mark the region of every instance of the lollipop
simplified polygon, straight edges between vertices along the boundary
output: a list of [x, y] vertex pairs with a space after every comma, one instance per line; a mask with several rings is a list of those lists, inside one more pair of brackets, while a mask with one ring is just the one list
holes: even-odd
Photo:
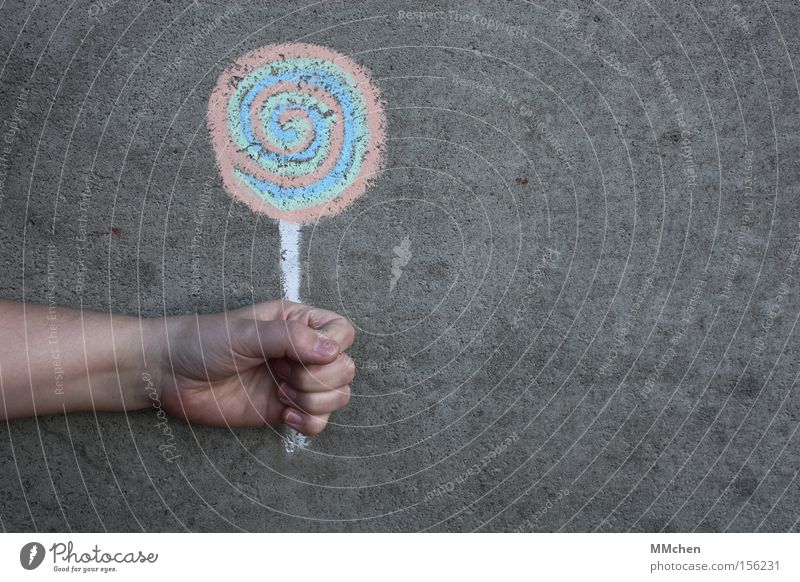
[[[385, 142], [385, 119], [378, 93], [365, 70], [347, 57], [327, 48], [308, 44], [281, 44], [262, 47], [240, 57], [220, 76], [209, 102], [208, 123], [223, 183], [229, 193], [249, 205], [252, 210], [278, 220], [281, 245], [281, 277], [284, 299], [299, 302], [301, 273], [299, 260], [300, 226], [336, 214], [362, 194], [381, 169]], [[285, 439], [288, 452], [308, 443], [306, 436], [289, 429]]]

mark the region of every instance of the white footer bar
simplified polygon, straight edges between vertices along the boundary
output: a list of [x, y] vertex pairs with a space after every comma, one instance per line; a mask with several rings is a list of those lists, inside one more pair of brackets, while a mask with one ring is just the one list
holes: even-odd
[[218, 576], [227, 581], [246, 576], [270, 580], [374, 581], [419, 579], [424, 580], [612, 580], [616, 581], [669, 580], [800, 580], [800, 534], [6, 534], [0, 535], [0, 580], [92, 579], [119, 580], [167, 579], [171, 574], [185, 581], [194, 576], [203, 581]]

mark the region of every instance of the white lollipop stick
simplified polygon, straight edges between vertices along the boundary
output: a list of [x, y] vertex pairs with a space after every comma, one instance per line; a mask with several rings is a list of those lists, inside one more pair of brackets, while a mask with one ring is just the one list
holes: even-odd
[[283, 296], [285, 300], [301, 303], [300, 296], [300, 289], [301, 271], [299, 255], [300, 251], [300, 224], [283, 220], [279, 221], [281, 257], [281, 280]]
[[[300, 262], [300, 224], [283, 220], [279, 220], [282, 294], [285, 300], [301, 303], [300, 296], [301, 267]], [[286, 452], [291, 454], [298, 448], [307, 448], [310, 442], [307, 436], [286, 425], [284, 429], [284, 445]]]

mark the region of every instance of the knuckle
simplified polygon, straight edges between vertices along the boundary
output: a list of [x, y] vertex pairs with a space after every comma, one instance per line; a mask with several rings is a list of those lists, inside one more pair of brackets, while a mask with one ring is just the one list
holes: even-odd
[[320, 309], [314, 308], [310, 308], [308, 315], [308, 319], [309, 323], [312, 328], [317, 329], [321, 328], [324, 324], [324, 313]]
[[340, 391], [340, 402], [341, 402], [340, 406], [345, 406], [350, 402], [351, 398], [351, 390], [349, 385], [343, 387]]
[[314, 436], [319, 434], [325, 429], [327, 424], [327, 420], [317, 417], [311, 417], [307, 425], [306, 431], [310, 436]]
[[342, 354], [342, 359], [344, 367], [344, 377], [345, 383], [350, 384], [348, 383], [352, 382], [356, 375], [356, 368], [354, 360], [345, 354]]
[[274, 302], [275, 307], [276, 307], [279, 314], [283, 315], [297, 305], [296, 303], [286, 300], [279, 300]]
[[286, 322], [287, 331], [292, 347], [298, 352], [302, 352], [312, 350], [314, 345], [315, 337], [307, 327], [295, 322]]
[[354, 327], [350, 321], [344, 318], [345, 328], [345, 332], [347, 339], [348, 343], [352, 344], [355, 338], [356, 333]]
[[285, 329], [288, 335], [293, 338], [298, 337], [302, 332], [302, 326], [296, 322], [289, 320], [276, 320], [275, 324]]

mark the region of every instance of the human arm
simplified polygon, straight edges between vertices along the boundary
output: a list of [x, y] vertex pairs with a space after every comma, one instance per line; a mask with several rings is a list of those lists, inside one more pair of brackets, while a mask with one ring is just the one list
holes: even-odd
[[130, 411], [151, 407], [156, 397], [165, 410], [188, 421], [217, 426], [260, 426], [285, 422], [307, 434], [316, 434], [324, 428], [331, 413], [347, 403], [355, 368], [351, 359], [343, 353], [353, 342], [354, 333], [351, 324], [335, 313], [289, 302], [266, 302], [216, 315], [193, 315], [149, 319], [0, 300], [0, 319], [3, 339], [0, 343], [0, 420], [36, 415], [87, 410], [110, 411]]

